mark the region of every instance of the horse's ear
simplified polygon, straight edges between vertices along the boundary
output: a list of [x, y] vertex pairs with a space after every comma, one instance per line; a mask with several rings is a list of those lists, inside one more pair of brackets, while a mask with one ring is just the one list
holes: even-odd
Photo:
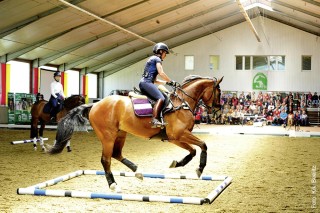
[[218, 80], [217, 85], [219, 85], [222, 81], [224, 77], [224, 75], [222, 78]]

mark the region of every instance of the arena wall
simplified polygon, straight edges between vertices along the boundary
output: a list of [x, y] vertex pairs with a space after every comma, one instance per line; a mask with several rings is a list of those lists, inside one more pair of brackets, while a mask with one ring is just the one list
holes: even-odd
[[[252, 91], [252, 83], [253, 75], [257, 72], [251, 71], [240, 71], [235, 69], [235, 55], [285, 55], [285, 71], [263, 71], [268, 78], [268, 91], [303, 91], [320, 92], [320, 81], [320, 38], [317, 36], [266, 18], [259, 17], [252, 20], [255, 27], [261, 39], [261, 43], [257, 41], [247, 22], [242, 23], [174, 48], [172, 49], [174, 53], [167, 56], [163, 64], [165, 72], [174, 80], [181, 82], [185, 76], [192, 74], [204, 76], [213, 76], [219, 78], [224, 76], [224, 80], [221, 85], [223, 90], [234, 91]], [[118, 89], [131, 89], [137, 85], [143, 71], [145, 60], [143, 60], [125, 69], [104, 78], [104, 90], [103, 95], [106, 96], [113, 90]], [[311, 71], [301, 71], [301, 55], [312, 55], [312, 66]], [[191, 71], [184, 70], [184, 55], [193, 55], [195, 58], [195, 69]], [[219, 55], [220, 59], [219, 70], [210, 70], [209, 65], [209, 55]]]

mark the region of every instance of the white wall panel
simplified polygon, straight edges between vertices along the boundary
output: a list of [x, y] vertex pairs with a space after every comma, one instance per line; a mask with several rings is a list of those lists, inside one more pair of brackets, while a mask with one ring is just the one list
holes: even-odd
[[[204, 76], [213, 76], [219, 78], [225, 76], [221, 86], [223, 90], [238, 91], [252, 91], [252, 86], [253, 72], [235, 70], [235, 55], [285, 55], [286, 59], [286, 69], [283, 71], [263, 71], [268, 77], [268, 91], [303, 91], [320, 92], [320, 38], [316, 36], [283, 24], [264, 18], [259, 17], [252, 20], [257, 31], [261, 39], [261, 43], [257, 41], [247, 22], [245, 22], [172, 49], [176, 53], [168, 55], [163, 64], [165, 72], [174, 80], [181, 82], [185, 76], [192, 74]], [[105, 83], [105, 88], [104, 95], [108, 95], [109, 92], [114, 89], [130, 89], [134, 86], [137, 86], [142, 73], [145, 61], [142, 61], [104, 79]], [[312, 55], [312, 70], [307, 72], [301, 72], [301, 55]], [[195, 55], [195, 70], [191, 71], [184, 70], [184, 55]], [[209, 55], [220, 55], [220, 69], [216, 71], [210, 71], [209, 66]], [[151, 53], [152, 47], [149, 48]]]

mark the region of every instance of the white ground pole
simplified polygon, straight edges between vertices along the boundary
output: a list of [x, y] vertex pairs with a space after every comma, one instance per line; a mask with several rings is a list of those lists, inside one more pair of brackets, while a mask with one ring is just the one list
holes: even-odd
[[[34, 139], [27, 139], [27, 140], [13, 141], [10, 143], [13, 145], [27, 143], [33, 143], [34, 141]], [[42, 140], [48, 140], [48, 138], [42, 138]], [[37, 138], [37, 142], [41, 141], [40, 140], [40, 138]]]
[[[80, 170], [73, 172], [66, 175], [25, 188], [18, 188], [16, 193], [20, 195], [25, 194], [31, 195], [54, 196], [65, 197], [88, 198], [98, 198], [120, 200], [140, 201], [147, 202], [162, 202], [171, 203], [194, 204], [202, 205], [204, 203], [212, 203], [222, 192], [226, 188], [230, 185], [232, 181], [232, 177], [217, 175], [213, 176], [209, 175], [204, 175], [199, 178], [194, 174], [180, 175], [182, 174], [166, 174], [146, 173], [142, 173], [143, 177], [149, 178], [172, 179], [191, 179], [195, 180], [218, 181], [222, 181], [218, 186], [209, 193], [207, 197], [203, 198], [195, 197], [180, 197], [174, 196], [152, 195], [129, 194], [107, 193], [92, 192], [88, 192], [73, 190], [58, 190], [42, 189], [46, 187], [57, 184], [60, 182], [66, 181], [81, 175], [103, 175], [106, 173], [103, 171], [91, 170]], [[135, 177], [135, 172], [122, 172], [114, 171], [113, 176]]]

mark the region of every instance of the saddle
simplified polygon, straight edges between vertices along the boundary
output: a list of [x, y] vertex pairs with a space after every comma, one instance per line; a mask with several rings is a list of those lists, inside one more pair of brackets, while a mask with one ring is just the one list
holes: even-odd
[[[134, 91], [129, 92], [129, 96], [131, 99], [133, 105], [134, 111], [136, 116], [143, 117], [150, 117], [152, 116], [153, 108], [155, 101], [150, 98], [142, 93], [142, 92], [135, 87], [134, 86]], [[162, 110], [160, 116], [162, 119], [164, 114], [175, 110], [172, 103], [170, 99], [170, 93], [163, 85], [159, 85], [158, 87], [160, 91], [161, 91], [165, 98], [165, 99]]]
[[[57, 109], [54, 109], [51, 104], [50, 101], [46, 103], [43, 108], [43, 112], [46, 113], [52, 113], [56, 114], [62, 110], [63, 106], [63, 101], [58, 101], [58, 105]], [[56, 110], [53, 112], [51, 111]]]

